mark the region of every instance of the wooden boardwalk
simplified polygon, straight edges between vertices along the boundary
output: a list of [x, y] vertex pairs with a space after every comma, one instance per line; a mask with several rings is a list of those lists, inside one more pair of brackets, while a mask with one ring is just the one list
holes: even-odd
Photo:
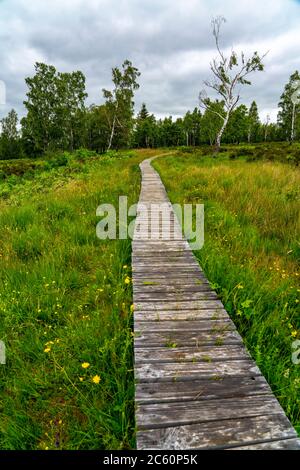
[[[247, 352], [240, 337], [217, 295], [211, 288], [191, 250], [187, 241], [182, 238], [180, 226], [172, 210], [167, 194], [159, 176], [148, 159], [141, 163], [142, 183], [132, 254], [134, 304], [136, 404], [137, 449], [300, 449], [300, 442], [295, 431], [258, 368]], [[145, 224], [147, 217], [146, 210], [152, 203], [165, 203], [171, 212], [174, 235], [172, 239], [149, 239], [149, 230]], [[165, 234], [161, 224], [153, 233], [162, 238]]]

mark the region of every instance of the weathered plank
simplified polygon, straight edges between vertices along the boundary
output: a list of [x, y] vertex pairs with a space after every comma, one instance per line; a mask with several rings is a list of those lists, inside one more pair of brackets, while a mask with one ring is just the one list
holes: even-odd
[[232, 376], [222, 377], [222, 380], [214, 380], [201, 377], [201, 378], [190, 381], [174, 381], [171, 386], [169, 382], [145, 382], [136, 384], [136, 402], [141, 404], [154, 403], [170, 403], [180, 401], [187, 402], [193, 400], [208, 400], [224, 398], [231, 398], [236, 397], [237, 401], [242, 396], [271, 394], [270, 388], [265, 379], [260, 375], [254, 376]]
[[[138, 382], [160, 382], [185, 381], [202, 378], [210, 378], [213, 380], [222, 380], [223, 377], [232, 376], [251, 376], [260, 375], [260, 371], [253, 361], [248, 359], [243, 359], [239, 360], [214, 361], [214, 363], [201, 361], [195, 362], [179, 362], [143, 363], [137, 362], [135, 366], [135, 377]], [[149, 355], [151, 355], [151, 350], [149, 350]]]
[[148, 429], [163, 428], [188, 424], [204, 423], [210, 421], [215, 421], [235, 419], [240, 419], [245, 417], [258, 416], [263, 415], [267, 421], [269, 415], [282, 413], [282, 409], [273, 395], [258, 395], [236, 398], [223, 398], [215, 400], [197, 401], [192, 401], [188, 402], [188, 407], [185, 402], [173, 402], [171, 406], [167, 403], [153, 404], [138, 404], [136, 417], [138, 429]]
[[198, 309], [184, 310], [183, 311], [177, 310], [145, 311], [135, 311], [135, 324], [141, 321], [154, 321], [158, 322], [171, 321], [181, 321], [179, 320], [192, 321], [210, 319], [214, 320], [228, 318], [227, 312], [223, 308], [211, 309], [201, 309], [203, 310]]
[[236, 344], [241, 342], [241, 339], [239, 335], [236, 331], [223, 331], [219, 332], [209, 331], [201, 331], [195, 332], [192, 330], [188, 330], [180, 331], [176, 330], [174, 331], [152, 332], [146, 333], [136, 332], [134, 342], [135, 347], [176, 347], [189, 346], [198, 347], [202, 345], [210, 344], [218, 346], [222, 346], [228, 344]]
[[151, 332], [159, 332], [167, 334], [171, 333], [175, 331], [190, 331], [194, 332], [199, 331], [209, 331], [213, 333], [222, 333], [222, 332], [235, 329], [233, 322], [227, 317], [223, 319], [217, 319], [186, 321], [185, 320], [177, 321], [173, 320], [169, 321], [167, 320], [163, 322], [157, 321], [135, 321], [135, 333], [139, 332], [141, 334], [147, 334]]
[[134, 297], [134, 306], [135, 310], [157, 311], [164, 310], [189, 310], [194, 309], [192, 310], [198, 309], [196, 310], [205, 309], [214, 309], [223, 308], [222, 303], [218, 300], [199, 300], [171, 301], [165, 300], [158, 302], [135, 301]]
[[[248, 443], [255, 441], [267, 441], [260, 444], [244, 446], [244, 449], [259, 448], [286, 448], [286, 446], [291, 444], [285, 441], [289, 438], [295, 438], [296, 434], [286, 417], [281, 414], [272, 414], [268, 416], [257, 416], [244, 418], [230, 419], [222, 421], [213, 421], [196, 424], [146, 430], [138, 432], [137, 437], [138, 444], [140, 449], [148, 449], [156, 450], [165, 448], [177, 450], [189, 448], [190, 449], [208, 449], [229, 447], [237, 445], [241, 442]], [[282, 441], [269, 442], [269, 441], [277, 438], [286, 439]]]
[[140, 292], [137, 288], [135, 291], [135, 299], [138, 305], [141, 302], [159, 302], [167, 300], [174, 300], [179, 302], [185, 300], [188, 294], [189, 300], [206, 300], [219, 299], [216, 293], [210, 290], [196, 292], [192, 292], [176, 290], [175, 292], [151, 292], [149, 293], [144, 291]]
[[199, 348], [194, 347], [168, 348], [164, 347], [150, 348], [137, 348], [135, 352], [135, 360], [136, 364], [141, 363], [147, 364], [164, 362], [197, 362], [202, 361], [208, 363], [215, 361], [219, 361], [239, 359], [249, 359], [249, 354], [241, 344], [234, 345], [226, 346], [214, 346], [214, 345], [198, 347]]
[[292, 439], [276, 440], [272, 441], [255, 443], [251, 445], [239, 446], [234, 447], [228, 450], [300, 450], [300, 439], [298, 438], [294, 438]]
[[188, 283], [173, 283], [169, 282], [169, 284], [165, 281], [160, 283], [157, 281], [139, 282], [138, 284], [136, 281], [133, 287], [133, 291], [137, 293], [161, 293], [168, 292], [166, 293], [187, 292], [203, 292], [212, 291], [208, 283], [204, 282], [200, 284], [192, 283], [186, 284]]
[[134, 273], [134, 280], [138, 282], [146, 283], [150, 281], [150, 282], [154, 282], [158, 283], [161, 281], [167, 281], [169, 278], [170, 284], [177, 281], [183, 283], [190, 282], [195, 282], [199, 281], [199, 283], [205, 279], [203, 274], [201, 271], [200, 273], [196, 272], [195, 273], [187, 272], [169, 271], [171, 272], [161, 272], [157, 273], [153, 272], [143, 273]]

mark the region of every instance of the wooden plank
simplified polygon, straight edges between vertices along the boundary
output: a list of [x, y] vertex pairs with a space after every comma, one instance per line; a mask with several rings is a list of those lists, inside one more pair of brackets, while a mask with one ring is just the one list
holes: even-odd
[[180, 268], [169, 270], [162, 268], [159, 271], [153, 268], [138, 270], [133, 270], [132, 274], [134, 278], [137, 278], [145, 280], [150, 279], [159, 279], [165, 277], [165, 278], [169, 276], [171, 280], [172, 279], [177, 278], [177, 279], [182, 278], [188, 279], [188, 277], [193, 278], [197, 278], [197, 276], [201, 276], [201, 271], [194, 269], [190, 269]]
[[132, 244], [133, 249], [137, 248], [140, 249], [144, 247], [146, 252], [148, 250], [150, 251], [156, 249], [158, 249], [162, 251], [167, 250], [173, 251], [177, 251], [181, 249], [184, 250], [191, 251], [191, 248], [187, 245], [187, 241], [185, 240], [171, 241], [150, 241], [146, 242], [139, 240], [135, 240], [135, 238]]
[[135, 254], [132, 258], [133, 263], [140, 261], [148, 262], [150, 260], [164, 262], [169, 259], [173, 261], [185, 259], [191, 260], [191, 262], [195, 262], [195, 258], [192, 252], [183, 250], [175, 249], [171, 251], [159, 252], [158, 253], [154, 251], [148, 250], [144, 252], [139, 251], [135, 253]]
[[198, 347], [202, 345], [211, 344], [222, 346], [228, 344], [236, 344], [241, 342], [241, 336], [235, 331], [227, 331], [219, 333], [208, 331], [202, 331], [194, 332], [193, 330], [175, 331], [153, 332], [135, 333], [134, 344], [135, 347], [167, 347], [165, 346], [174, 347], [178, 347], [189, 346]]
[[174, 241], [172, 240], [167, 242], [163, 241], [146, 241], [136, 240], [132, 243], [132, 247], [137, 255], [143, 250], [144, 255], [151, 254], [156, 252], [158, 255], [166, 253], [171, 253], [169, 254], [178, 253], [179, 251], [191, 253], [191, 248], [186, 246], [184, 241]]
[[134, 298], [134, 307], [136, 311], [141, 310], [151, 311], [170, 310], [174, 310], [174, 311], [178, 310], [213, 309], [224, 308], [222, 303], [218, 300], [198, 300], [175, 301], [162, 301], [158, 303], [148, 302], [144, 301], [140, 301], [136, 302]]
[[[138, 448], [147, 450], [172, 449], [176, 450], [185, 449], [203, 449], [226, 448], [237, 445], [243, 442], [246, 444], [255, 441], [268, 441], [262, 443], [242, 447], [247, 450], [253, 448], [260, 449], [290, 448], [292, 444], [295, 449], [299, 449], [299, 442], [295, 437], [295, 433], [286, 417], [280, 413], [267, 416], [257, 416], [219, 421], [202, 422], [201, 424], [195, 424], [164, 428], [153, 429], [141, 431], [137, 433]], [[280, 441], [270, 442], [270, 440], [279, 439], [286, 439]]]
[[194, 273], [196, 275], [201, 272], [200, 269], [195, 266], [189, 265], [175, 265], [171, 264], [170, 266], [166, 265], [160, 267], [159, 269], [155, 266], [151, 265], [147, 266], [135, 265], [132, 266], [132, 271], [135, 275], [135, 273], [140, 273], [144, 275], [145, 276], [153, 274], [155, 277], [159, 273], [164, 274], [175, 273], [187, 273], [192, 274]]
[[149, 266], [141, 265], [142, 264], [132, 266], [132, 273], [137, 274], [141, 273], [145, 275], [153, 273], [156, 276], [161, 274], [165, 274], [167, 275], [172, 272], [177, 273], [185, 273], [189, 274], [191, 273], [195, 273], [195, 275], [201, 274], [201, 270], [195, 266], [187, 264], [180, 264], [175, 263], [170, 266], [165, 263], [164, 264], [158, 265], [153, 264]]
[[151, 262], [155, 263], [157, 265], [163, 265], [167, 262], [189, 262], [190, 264], [195, 263], [194, 257], [190, 253], [184, 254], [186, 253], [179, 253], [174, 251], [170, 253], [164, 253], [158, 256], [156, 252], [149, 253], [145, 256], [137, 255], [131, 259], [134, 266], [139, 263], [144, 264]]
[[[194, 284], [195, 285], [173, 285], [169, 284], [169, 286], [162, 285], [158, 287], [157, 283], [153, 285], [145, 283], [146, 285], [141, 284], [139, 285], [135, 284], [133, 290], [137, 297], [140, 295], [146, 294], [156, 296], [156, 295], [165, 294], [171, 295], [176, 298], [176, 294], [185, 295], [189, 293], [202, 293], [204, 294], [212, 292], [208, 284], [198, 286]], [[214, 292], [214, 298], [217, 298], [216, 294]]]
[[134, 273], [133, 278], [134, 276], [134, 285], [136, 281], [141, 283], [150, 282], [155, 282], [159, 283], [161, 281], [165, 281], [169, 280], [172, 284], [177, 281], [178, 283], [183, 282], [181, 283], [193, 282], [197, 283], [197, 281], [201, 282], [201, 281], [205, 280], [203, 273], [198, 273], [183, 272], [183, 273], [176, 271], [171, 272], [167, 273], [158, 272], [160, 273], [151, 272], [145, 273]]
[[274, 440], [276, 441], [258, 443], [250, 445], [242, 446], [237, 446], [230, 449], [231, 450], [300, 450], [300, 439], [298, 438], [293, 438], [295, 439]]
[[180, 291], [178, 290], [174, 292], [149, 292], [151, 293], [135, 290], [135, 299], [137, 303], [144, 302], [158, 302], [170, 300], [174, 300], [179, 302], [184, 301], [187, 297], [191, 300], [217, 300], [218, 298], [217, 294], [210, 290], [203, 291], [197, 292]]
[[269, 415], [282, 413], [282, 409], [273, 395], [251, 396], [237, 398], [229, 398], [213, 400], [199, 401], [190, 401], [187, 406], [186, 402], [174, 402], [171, 407], [168, 403], [137, 405], [137, 424], [138, 430], [147, 429], [163, 428], [188, 424], [204, 423], [210, 421], [230, 420], [255, 416], [265, 416], [266, 421]]
[[[226, 376], [219, 380], [214, 380], [206, 378], [195, 379], [192, 381], [174, 381], [171, 386], [169, 382], [148, 382], [136, 384], [136, 403], [144, 404], [151, 403], [172, 403], [178, 401], [186, 402], [197, 400], [210, 400], [224, 398], [231, 398], [236, 397], [237, 401], [242, 396], [271, 394], [271, 390], [265, 379], [260, 375], [254, 376]], [[186, 403], [187, 408], [190, 405]]]
[[172, 310], [150, 311], [135, 311], [134, 313], [135, 323], [142, 321], [156, 321], [160, 322], [169, 321], [178, 321], [182, 320], [189, 321], [194, 321], [208, 319], [220, 319], [229, 318], [227, 313], [224, 309], [219, 308], [215, 309], [201, 309], [177, 311]]
[[205, 280], [192, 279], [191, 281], [183, 279], [171, 279], [163, 278], [156, 281], [152, 279], [148, 282], [141, 279], [135, 279], [135, 282], [133, 286], [133, 290], [147, 289], [147, 291], [152, 291], [156, 292], [163, 291], [164, 289], [168, 290], [173, 289], [182, 289], [180, 290], [187, 289], [211, 289], [210, 284]]
[[216, 346], [212, 345], [208, 346], [194, 347], [169, 348], [165, 347], [150, 348], [137, 348], [135, 354], [135, 363], [143, 363], [147, 364], [164, 362], [198, 362], [200, 361], [208, 363], [216, 361], [243, 359], [249, 359], [249, 354], [241, 344], [236, 345], [224, 346]]
[[209, 284], [204, 282], [198, 284], [191, 282], [185, 282], [182, 279], [182, 283], [178, 282], [171, 283], [171, 280], [168, 284], [166, 280], [157, 281], [153, 280], [147, 281], [140, 281], [138, 284], [136, 281], [133, 287], [133, 292], [135, 292], [155, 293], [153, 294], [168, 292], [166, 293], [187, 292], [206, 292], [211, 291]]
[[197, 263], [193, 262], [189, 259], [183, 259], [176, 257], [178, 258], [161, 260], [159, 259], [151, 259], [152, 263], [150, 265], [149, 260], [138, 260], [137, 262], [133, 259], [132, 270], [142, 269], [157, 268], [165, 268], [165, 269], [181, 267], [196, 270], [202, 272], [199, 266]]
[[203, 331], [209, 331], [212, 333], [218, 333], [220, 334], [226, 331], [233, 330], [235, 329], [235, 326], [231, 320], [228, 317], [223, 319], [209, 319], [189, 321], [182, 320], [178, 321], [173, 320], [169, 321], [167, 320], [162, 322], [158, 321], [153, 321], [141, 322], [135, 321], [134, 330], [136, 332], [140, 332], [140, 334], [147, 334], [154, 332], [159, 332], [167, 334], [171, 334], [175, 331], [190, 331], [194, 332]]
[[[260, 375], [259, 369], [251, 359], [242, 359], [240, 360], [228, 360], [220, 362], [216, 361], [212, 363], [203, 361], [193, 362], [178, 362], [144, 363], [136, 362], [135, 367], [135, 377], [137, 382], [158, 382], [187, 381], [202, 378], [206, 378], [214, 380], [222, 380], [223, 377], [230, 376], [253, 376]], [[151, 355], [151, 351], [149, 351], [149, 355]]]
[[136, 235], [136, 239], [139, 239], [146, 242], [149, 240], [153, 241], [154, 240], [160, 241], [161, 240], [171, 240], [169, 241], [175, 240], [173, 241], [181, 240], [181, 236], [176, 234], [174, 235], [163, 235], [159, 232], [153, 233], [155, 232], [144, 232]]

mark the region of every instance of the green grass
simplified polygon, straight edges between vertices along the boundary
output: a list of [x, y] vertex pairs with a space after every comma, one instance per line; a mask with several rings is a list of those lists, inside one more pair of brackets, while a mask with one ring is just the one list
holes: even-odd
[[299, 234], [300, 230], [299, 214], [300, 182], [299, 169], [293, 165], [272, 161], [272, 148], [269, 148], [270, 158], [250, 161], [247, 156], [232, 159], [230, 155], [233, 151], [238, 154], [238, 147], [233, 147], [216, 158], [204, 156], [201, 150], [191, 153], [186, 152], [156, 160], [154, 165], [161, 175], [173, 203], [205, 203], [205, 241], [204, 246], [196, 255], [214, 289], [216, 289], [243, 337], [247, 346], [295, 427], [300, 431], [300, 366], [292, 362], [292, 342], [300, 337], [299, 280], [298, 264], [300, 256]]
[[[142, 159], [160, 151], [119, 152], [103, 156], [81, 150], [71, 154], [67, 153], [37, 160], [0, 161], [0, 339], [5, 341], [7, 349], [7, 365], [0, 365], [0, 449], [126, 449], [135, 447], [132, 311], [131, 283], [125, 283], [126, 278], [131, 278], [130, 263], [131, 241], [101, 241], [96, 236], [96, 207], [103, 202], [117, 204], [119, 195], [128, 195], [130, 204], [138, 199], [140, 184], [138, 164]], [[196, 253], [212, 285], [219, 293], [252, 353], [292, 421], [299, 428], [300, 367], [291, 363], [291, 342], [299, 337], [300, 324], [297, 297], [298, 282], [297, 261], [299, 257], [299, 172], [294, 166], [270, 161], [265, 157], [260, 161], [252, 161], [251, 154], [237, 159], [237, 148], [229, 147], [217, 160], [202, 156], [209, 149], [156, 160], [154, 164], [161, 173], [173, 202], [205, 202], [205, 247]]]
[[[62, 159], [64, 163], [58, 167], [50, 161], [13, 161], [17, 170], [13, 175], [6, 173], [0, 184], [0, 192], [5, 195], [0, 204], [0, 233], [1, 237], [0, 258], [0, 339], [6, 342], [7, 364], [0, 366], [0, 449], [123, 449], [134, 447], [134, 393], [132, 331], [132, 304], [131, 285], [124, 282], [126, 277], [130, 277], [130, 262], [131, 248], [129, 240], [99, 240], [96, 236], [96, 207], [106, 201], [117, 206], [119, 195], [128, 195], [130, 205], [138, 200], [140, 181], [138, 163], [147, 153], [125, 152], [108, 156], [87, 155], [83, 151]], [[33, 174], [27, 170], [29, 163], [37, 166]], [[9, 167], [9, 162], [1, 162], [0, 167]], [[81, 366], [85, 363], [90, 364], [86, 369]]]

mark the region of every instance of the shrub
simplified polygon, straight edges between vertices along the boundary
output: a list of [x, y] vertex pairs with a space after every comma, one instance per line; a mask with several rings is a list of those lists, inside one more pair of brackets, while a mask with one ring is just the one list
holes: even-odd
[[45, 169], [48, 170], [55, 168], [66, 166], [68, 165], [68, 161], [69, 161], [66, 153], [64, 153], [58, 155], [45, 163]]
[[77, 150], [76, 150], [73, 155], [78, 160], [83, 161], [90, 158], [97, 156], [97, 154], [95, 151], [86, 149], [85, 148], [81, 148]]
[[249, 147], [242, 147], [237, 150], [238, 155], [241, 156], [245, 156], [254, 155], [254, 149]]

